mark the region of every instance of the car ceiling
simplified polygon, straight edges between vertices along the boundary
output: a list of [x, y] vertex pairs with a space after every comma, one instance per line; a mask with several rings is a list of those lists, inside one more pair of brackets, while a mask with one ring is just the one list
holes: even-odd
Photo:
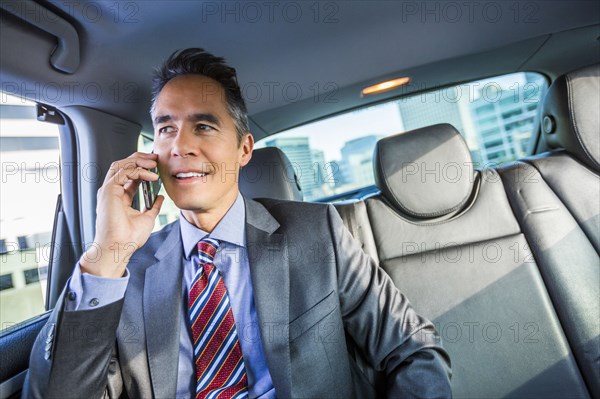
[[[600, 1], [459, 2], [415, 2], [397, 1], [279, 2], [152, 1], [104, 2], [81, 0], [39, 3], [72, 23], [80, 36], [81, 62], [74, 74], [66, 74], [53, 69], [48, 61], [57, 39], [2, 10], [0, 78], [5, 91], [16, 91], [35, 100], [57, 106], [86, 105], [143, 125], [144, 131], [152, 131], [148, 114], [152, 69], [175, 50], [188, 47], [202, 47], [225, 58], [238, 72], [238, 79], [247, 97], [252, 129], [257, 138], [334, 113], [399, 95], [398, 91], [367, 98], [360, 98], [360, 88], [387, 78], [409, 75], [413, 80], [441, 85], [525, 69], [539, 70], [552, 77], [570, 68], [599, 60]], [[72, 94], [57, 96], [48, 86], [49, 81], [57, 87], [71, 87]], [[91, 83], [102, 90], [100, 97], [84, 93], [83, 88]], [[563, 51], [570, 55], [570, 61], [566, 62]]]

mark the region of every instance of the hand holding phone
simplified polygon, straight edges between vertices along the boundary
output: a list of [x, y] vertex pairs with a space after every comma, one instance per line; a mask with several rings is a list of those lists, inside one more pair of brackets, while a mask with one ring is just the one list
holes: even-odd
[[[162, 195], [156, 196], [160, 188], [160, 184], [153, 181], [158, 176], [149, 170], [158, 166], [158, 155], [136, 152], [128, 157], [114, 162], [111, 166], [97, 195], [97, 208], [96, 229], [94, 240], [94, 245], [90, 246], [80, 260], [80, 266], [82, 271], [96, 276], [114, 278], [122, 277], [125, 271], [131, 255], [145, 243], [151, 234], [164, 199]], [[131, 205], [138, 192], [140, 182], [148, 183], [145, 196], [152, 201], [152, 208], [139, 211], [131, 209]]]

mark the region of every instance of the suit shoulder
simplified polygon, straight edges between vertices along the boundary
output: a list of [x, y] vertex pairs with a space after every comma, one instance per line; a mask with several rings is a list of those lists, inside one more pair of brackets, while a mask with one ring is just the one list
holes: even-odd
[[318, 213], [327, 212], [330, 205], [325, 203], [304, 202], [278, 199], [264, 198], [253, 199], [261, 204], [270, 212], [276, 211], [279, 212], [283, 211], [294, 212], [301, 212]]
[[260, 198], [255, 200], [261, 203], [265, 208], [277, 221], [284, 229], [295, 228], [305, 228], [310, 226], [311, 230], [317, 230], [320, 226], [324, 228], [328, 228], [329, 213], [331, 208], [331, 204], [292, 201], [275, 199]]

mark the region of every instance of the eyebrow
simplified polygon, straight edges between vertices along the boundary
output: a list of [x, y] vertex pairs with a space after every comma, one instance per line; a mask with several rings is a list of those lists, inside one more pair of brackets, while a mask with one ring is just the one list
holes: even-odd
[[[187, 120], [193, 122], [200, 122], [202, 121], [211, 123], [216, 125], [220, 128], [220, 122], [219, 118], [215, 115], [211, 113], [197, 113], [195, 114], [188, 115]], [[172, 116], [167, 114], [168, 115], [159, 115], [154, 118], [154, 125], [155, 125], [178, 119]]]
[[211, 113], [196, 113], [198, 114], [193, 114], [188, 116], [188, 120], [194, 122], [198, 122], [203, 121], [211, 123], [216, 125], [220, 127], [220, 122], [219, 118], [215, 115]]

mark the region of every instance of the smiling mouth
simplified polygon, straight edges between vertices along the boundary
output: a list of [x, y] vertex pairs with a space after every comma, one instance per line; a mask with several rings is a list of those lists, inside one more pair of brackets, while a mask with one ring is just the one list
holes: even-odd
[[177, 173], [175, 176], [175, 178], [179, 180], [183, 180], [201, 177], [204, 177], [208, 175], [208, 173], [188, 172], [184, 173]]

